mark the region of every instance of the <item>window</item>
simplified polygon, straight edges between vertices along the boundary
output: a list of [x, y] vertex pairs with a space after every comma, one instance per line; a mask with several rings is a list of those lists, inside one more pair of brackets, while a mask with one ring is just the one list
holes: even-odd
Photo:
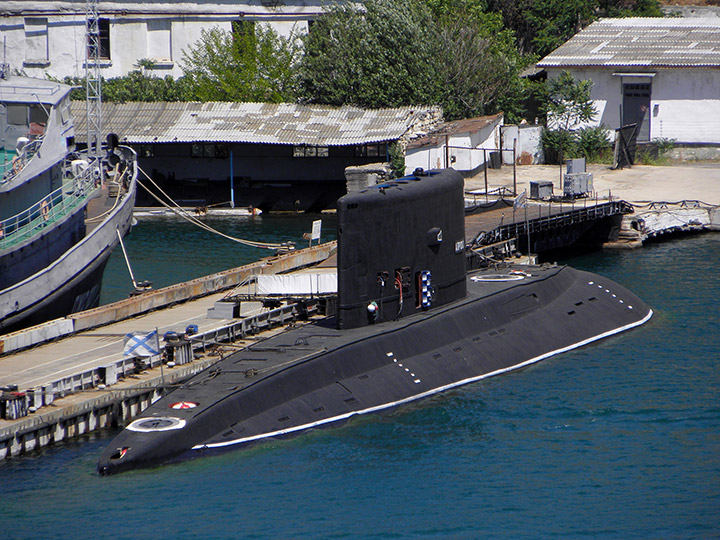
[[299, 158], [302, 157], [329, 157], [329, 148], [326, 146], [308, 146], [305, 145], [301, 146], [293, 146], [293, 157]]
[[27, 105], [21, 104], [7, 104], [7, 111], [6, 115], [8, 124], [18, 126], [28, 126], [28, 112]]
[[29, 121], [32, 123], [42, 124], [45, 125], [48, 120], [48, 115], [45, 108], [39, 104], [32, 104], [29, 108]]
[[171, 21], [168, 19], [151, 19], [147, 21], [148, 39], [148, 44], [147, 57], [155, 61], [164, 62], [172, 62], [171, 37]]
[[[99, 18], [97, 21], [97, 46], [99, 46], [99, 58], [103, 60], [110, 60], [110, 23], [109, 19]], [[94, 48], [96, 45], [91, 34], [92, 28], [92, 23], [88, 21], [88, 57], [91, 58], [94, 56]]]
[[26, 51], [24, 65], [40, 65], [45, 66], [49, 65], [48, 48], [48, 18], [25, 18], [24, 23]]
[[102, 19], [102, 18], [98, 20], [99, 26], [100, 59], [110, 59], [110, 23], [109, 19]]
[[191, 148], [191, 157], [196, 158], [202, 157], [209, 158], [219, 158], [223, 159], [229, 157], [229, 150], [227, 144], [207, 143], [192, 143]]
[[387, 143], [383, 142], [384, 143], [376, 143], [363, 145], [359, 145], [355, 147], [355, 157], [379, 157], [384, 159], [387, 155]]
[[647, 83], [633, 83], [631, 84], [624, 84], [624, 95], [627, 97], [650, 97], [651, 84]]
[[137, 147], [137, 153], [139, 157], [154, 157], [154, 149], [153, 145], [149, 144], [142, 144]]

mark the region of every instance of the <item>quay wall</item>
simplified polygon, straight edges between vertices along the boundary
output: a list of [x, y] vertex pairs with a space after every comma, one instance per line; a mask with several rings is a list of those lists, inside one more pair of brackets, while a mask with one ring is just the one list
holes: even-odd
[[0, 336], [0, 355], [10, 353], [60, 337], [92, 328], [115, 322], [178, 303], [226, 290], [239, 285], [255, 274], [283, 273], [321, 262], [331, 256], [337, 249], [337, 242], [329, 242], [319, 245], [264, 259], [253, 263], [145, 293], [93, 309], [77, 313], [27, 329]]
[[[291, 323], [318, 310], [317, 302], [313, 301], [300, 308], [293, 305], [281, 306], [178, 341], [173, 347], [174, 367], [162, 367], [160, 356], [145, 359], [125, 358], [115, 363], [75, 373], [37, 388], [3, 394], [5, 413], [0, 420], [0, 461], [100, 429], [117, 427], [136, 416], [162, 395], [163, 387], [178, 383], [208, 367], [220, 359], [216, 347], [222, 343], [230, 343], [258, 333]], [[241, 284], [254, 274], [284, 273], [318, 263], [330, 257], [336, 250], [336, 242], [330, 242], [158, 290], [1, 337], [0, 350], [6, 353], [125, 318], [231, 288]]]
[[70, 396], [55, 402], [56, 406], [44, 408], [27, 417], [12, 421], [0, 421], [0, 461], [34, 451], [46, 446], [84, 435], [100, 429], [120, 427], [126, 421], [138, 415], [151, 404], [162, 396], [162, 386], [178, 383], [215, 363], [220, 358], [210, 358], [205, 360], [171, 369], [165, 369], [162, 376], [156, 368], [151, 375], [140, 376], [141, 382], [129, 379], [113, 388], [96, 389], [91, 392]]

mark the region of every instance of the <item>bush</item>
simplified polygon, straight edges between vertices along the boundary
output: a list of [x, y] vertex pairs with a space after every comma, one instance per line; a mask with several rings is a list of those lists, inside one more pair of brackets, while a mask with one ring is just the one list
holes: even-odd
[[576, 157], [577, 153], [577, 139], [574, 133], [566, 130], [551, 130], [545, 127], [542, 132], [541, 137], [546, 164], [560, 164], [566, 159]]
[[676, 140], [667, 138], [656, 138], [652, 140], [652, 141], [657, 148], [659, 155], [663, 155], [675, 148], [675, 144]]
[[585, 157], [588, 162], [595, 162], [603, 160], [607, 158], [612, 148], [609, 135], [609, 130], [603, 125], [583, 128], [576, 132], [576, 136], [577, 150], [580, 157]]
[[612, 147], [609, 137], [609, 130], [603, 126], [585, 127], [576, 131], [543, 129], [541, 137], [545, 158], [545, 164], [560, 164], [568, 159], [583, 157], [589, 162], [595, 162], [607, 160], [611, 153]]

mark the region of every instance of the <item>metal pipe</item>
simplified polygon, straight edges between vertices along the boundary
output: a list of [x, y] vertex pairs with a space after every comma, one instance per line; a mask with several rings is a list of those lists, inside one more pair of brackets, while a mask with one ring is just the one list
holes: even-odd
[[514, 138], [513, 141], [513, 150], [512, 148], [513, 154], [513, 195], [517, 197], [516, 175], [516, 152], [517, 138]]
[[483, 149], [484, 161], [484, 169], [485, 191], [485, 195], [486, 203], [488, 203], [488, 185], [487, 166], [488, 168], [487, 159], [487, 153], [485, 149]]
[[234, 182], [233, 159], [233, 152], [231, 148], [230, 153], [230, 202], [231, 208], [235, 208], [234, 189]]

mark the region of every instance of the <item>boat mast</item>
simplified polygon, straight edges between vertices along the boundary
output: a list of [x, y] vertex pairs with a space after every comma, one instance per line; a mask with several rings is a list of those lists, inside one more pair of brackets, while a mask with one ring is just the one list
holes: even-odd
[[100, 72], [100, 63], [101, 49], [98, 4], [98, 0], [86, 0], [86, 30], [87, 36], [85, 69], [86, 75], [86, 108], [88, 156], [93, 163], [98, 162], [101, 156], [102, 110], [101, 90], [102, 84]]

